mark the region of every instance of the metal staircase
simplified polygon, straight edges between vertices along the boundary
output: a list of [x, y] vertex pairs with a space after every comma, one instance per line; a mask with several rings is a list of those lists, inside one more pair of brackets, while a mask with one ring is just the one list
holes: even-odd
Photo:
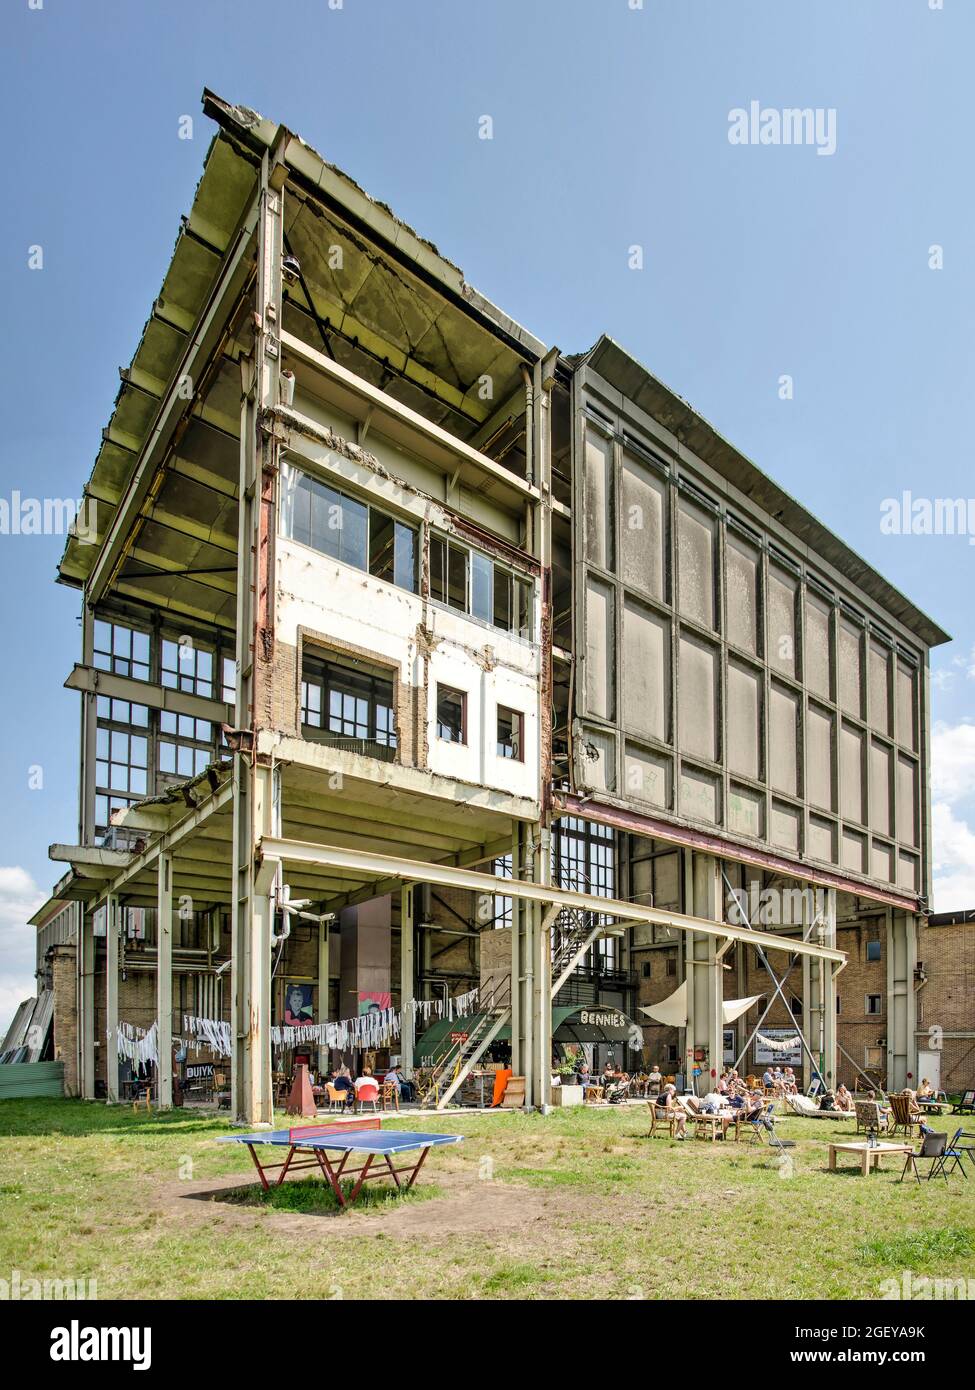
[[427, 1085], [419, 1099], [421, 1107], [433, 1105], [438, 1109], [445, 1108], [500, 1030], [511, 1018], [510, 973], [497, 982], [488, 1001], [482, 1004], [474, 1025], [463, 1040], [451, 1044], [437, 1061]]

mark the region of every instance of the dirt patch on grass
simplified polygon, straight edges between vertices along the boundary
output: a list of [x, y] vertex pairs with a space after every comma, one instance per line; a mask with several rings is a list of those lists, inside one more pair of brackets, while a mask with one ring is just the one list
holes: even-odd
[[166, 1183], [155, 1189], [155, 1205], [162, 1215], [176, 1221], [216, 1227], [261, 1226], [280, 1231], [308, 1231], [327, 1225], [329, 1239], [375, 1233], [393, 1237], [415, 1238], [433, 1234], [439, 1239], [455, 1234], [476, 1234], [482, 1237], [502, 1236], [517, 1231], [525, 1235], [535, 1224], [551, 1223], [555, 1211], [567, 1216], [565, 1192], [555, 1196], [531, 1187], [496, 1181], [480, 1181], [463, 1172], [441, 1174], [432, 1185], [436, 1194], [425, 1196], [421, 1187], [413, 1200], [409, 1197], [338, 1211], [323, 1209], [307, 1212], [280, 1210], [247, 1200], [239, 1176], [218, 1180]]

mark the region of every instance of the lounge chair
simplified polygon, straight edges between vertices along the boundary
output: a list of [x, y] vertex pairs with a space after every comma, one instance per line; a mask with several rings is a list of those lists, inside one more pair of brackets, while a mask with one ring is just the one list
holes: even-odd
[[836, 1109], [830, 1110], [821, 1110], [816, 1102], [809, 1097], [801, 1095], [785, 1096], [785, 1103], [790, 1112], [803, 1118], [845, 1120], [853, 1118], [854, 1112], [847, 1112]]
[[952, 1112], [956, 1114], [975, 1113], [975, 1089], [963, 1091], [958, 1101], [953, 1105]]
[[917, 1112], [912, 1112], [911, 1105], [911, 1097], [907, 1095], [894, 1093], [889, 1096], [892, 1113], [888, 1128], [892, 1134], [896, 1134], [900, 1128], [906, 1137], [912, 1138], [916, 1129], [919, 1134], [924, 1126], [924, 1121]]

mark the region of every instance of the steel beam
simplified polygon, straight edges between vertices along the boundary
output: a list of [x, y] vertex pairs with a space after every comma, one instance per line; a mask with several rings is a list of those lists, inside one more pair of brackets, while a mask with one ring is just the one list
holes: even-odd
[[259, 847], [261, 853], [290, 864], [304, 864], [339, 868], [381, 881], [420, 882], [550, 904], [618, 917], [630, 925], [651, 923], [681, 931], [695, 931], [722, 941], [726, 939], [745, 941], [764, 949], [824, 958], [842, 965], [846, 959], [845, 952], [792, 938], [638, 904], [514, 878], [499, 880], [496, 876], [456, 866], [394, 858], [378, 854], [265, 835]]

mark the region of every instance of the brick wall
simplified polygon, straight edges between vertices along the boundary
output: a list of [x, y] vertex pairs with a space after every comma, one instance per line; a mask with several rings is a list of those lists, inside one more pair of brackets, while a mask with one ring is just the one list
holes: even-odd
[[64, 1063], [65, 1095], [77, 1096], [80, 1092], [78, 1069], [78, 1031], [76, 949], [75, 945], [61, 944], [51, 949], [50, 956], [54, 999], [53, 1036], [54, 1059]]

